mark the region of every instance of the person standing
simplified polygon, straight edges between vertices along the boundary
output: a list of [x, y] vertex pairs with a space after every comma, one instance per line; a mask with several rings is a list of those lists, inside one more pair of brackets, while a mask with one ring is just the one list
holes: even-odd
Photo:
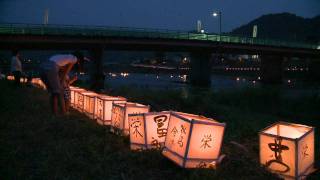
[[48, 91], [51, 95], [51, 100], [50, 105], [51, 103], [52, 112], [56, 115], [58, 115], [58, 102], [59, 102], [63, 116], [66, 112], [65, 102], [64, 97], [64, 89], [62, 85], [66, 80], [68, 74], [76, 63], [79, 67], [78, 70], [82, 69], [83, 61], [83, 56], [80, 52], [76, 52], [72, 54], [60, 54], [52, 56], [46, 61], [41, 64], [40, 69], [40, 77], [46, 86]]
[[19, 51], [16, 50], [12, 52], [11, 65], [11, 73], [13, 74], [15, 81], [15, 83], [17, 86], [20, 85], [20, 81], [22, 74], [22, 66], [20, 58], [20, 54]]

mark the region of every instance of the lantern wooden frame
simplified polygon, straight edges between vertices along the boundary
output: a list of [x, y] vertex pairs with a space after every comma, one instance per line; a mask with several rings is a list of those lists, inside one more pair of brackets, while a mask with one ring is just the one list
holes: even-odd
[[[260, 159], [260, 163], [267, 168], [270, 172], [276, 173], [282, 177], [286, 178], [290, 178], [299, 179], [304, 177], [314, 170], [313, 168], [314, 164], [315, 152], [314, 140], [315, 134], [315, 127], [279, 121], [265, 128], [259, 132], [259, 143], [260, 149], [259, 153]], [[289, 167], [286, 162], [283, 161], [281, 156], [281, 163], [286, 164], [282, 167], [288, 166], [286, 167], [295, 169], [291, 172], [291, 169], [287, 172], [282, 173], [267, 167], [267, 162], [263, 162], [266, 158], [264, 153], [266, 148], [264, 143], [262, 142], [264, 137], [267, 138], [273, 138], [275, 143], [268, 143], [271, 152], [276, 152], [271, 150], [271, 147], [276, 148], [282, 146], [281, 144], [282, 140], [289, 143], [286, 150], [289, 150], [288, 146], [291, 144], [295, 148], [292, 150], [294, 155], [287, 158], [294, 158], [293, 162], [295, 166]], [[312, 142], [308, 145], [311, 146], [310, 150], [307, 154], [312, 156], [308, 159], [312, 162], [307, 162], [308, 164], [306, 168], [299, 167], [303, 165], [299, 162], [299, 158], [304, 152], [302, 153], [303, 148], [301, 142], [308, 141], [308, 140]], [[289, 137], [281, 134], [281, 130], [280, 126], [283, 126], [296, 128], [300, 128], [300, 132], [302, 128], [307, 130], [305, 132], [301, 132], [302, 134], [296, 137]], [[271, 133], [272, 128], [276, 128], [276, 134]], [[271, 160], [276, 161], [276, 158], [270, 160], [269, 157], [269, 163]], [[280, 150], [280, 157], [282, 152], [284, 150]], [[290, 172], [293, 173], [293, 175], [290, 175]], [[270, 144], [275, 144], [271, 146]]]
[[114, 102], [115, 103], [124, 103], [127, 101], [126, 98], [118, 96], [118, 97], [109, 96], [105, 95], [101, 95], [96, 98], [95, 107], [94, 118], [97, 119], [97, 123], [101, 124], [102, 125], [111, 125], [112, 107]]
[[[150, 108], [150, 106], [137, 103], [127, 102], [125, 103], [113, 103], [111, 121], [111, 127], [112, 125], [111, 131], [113, 132], [117, 132], [124, 135], [129, 135], [129, 128], [128, 115], [131, 114], [136, 114], [149, 112]], [[136, 109], [140, 109], [139, 110], [132, 113], [130, 112], [132, 108]], [[120, 110], [120, 114], [116, 115], [115, 114], [115, 110], [118, 109]]]
[[[202, 116], [197, 115], [178, 112], [172, 112], [171, 115], [168, 128], [168, 134], [171, 129], [172, 123], [172, 118], [177, 118], [186, 123], [190, 125], [189, 131], [186, 135], [187, 139], [185, 149], [182, 154], [182, 155], [169, 148], [168, 149], [169, 139], [169, 135], [167, 135], [165, 142], [165, 146], [162, 152], [163, 155], [170, 159], [175, 163], [180, 166], [184, 168], [215, 168], [218, 163], [221, 159], [220, 155], [224, 133], [226, 125], [225, 123], [221, 123], [213, 119]], [[199, 125], [210, 126], [217, 128], [222, 128], [220, 131], [220, 136], [215, 144], [217, 144], [217, 151], [215, 157], [211, 158], [189, 158], [190, 154], [190, 151], [192, 147], [191, 142], [198, 134], [193, 134], [194, 127]], [[203, 155], [205, 154], [200, 154]]]
[[[130, 139], [130, 147], [132, 150], [149, 149], [158, 149], [163, 147], [164, 146], [166, 134], [171, 114], [171, 112], [169, 111], [164, 111], [160, 112], [153, 112], [137, 114], [129, 114], [129, 118], [128, 119], [129, 123]], [[159, 122], [162, 123], [163, 129], [161, 126], [161, 136], [163, 137], [156, 137], [156, 138], [152, 136], [151, 135], [150, 131], [155, 130], [148, 126], [151, 120], [155, 121], [154, 117], [155, 118], [158, 117], [162, 117], [164, 116], [166, 117], [165, 121]], [[138, 133], [143, 137], [139, 138], [134, 138], [135, 130], [137, 131], [137, 127], [133, 128], [131, 128], [135, 125], [133, 124], [137, 117], [143, 118], [138, 121], [141, 123], [141, 127], [138, 128], [142, 129], [142, 133]], [[148, 119], [148, 117], [153, 117], [152, 119]], [[156, 124], [157, 127], [157, 122], [151, 122]], [[154, 144], [152, 141], [153, 138]], [[163, 132], [165, 132], [165, 136], [164, 134]]]

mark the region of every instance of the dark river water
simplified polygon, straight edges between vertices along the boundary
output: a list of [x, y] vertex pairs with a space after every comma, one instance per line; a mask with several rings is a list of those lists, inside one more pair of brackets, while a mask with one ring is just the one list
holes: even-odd
[[[164, 89], [184, 89], [190, 87], [186, 83], [187, 75], [163, 74], [154, 74], [132, 73], [108, 73], [105, 80], [105, 86], [113, 88], [124, 86], [131, 86], [137, 88]], [[232, 90], [239, 90], [245, 88], [256, 88], [265, 87], [260, 82], [260, 77], [237, 76], [215, 75], [211, 75], [211, 88], [213, 91]], [[292, 79], [285, 78], [282, 84], [274, 87], [284, 91], [285, 94], [294, 96], [299, 95], [308, 95], [316, 93], [319, 93], [320, 86], [318, 85], [306, 83], [302, 80]]]

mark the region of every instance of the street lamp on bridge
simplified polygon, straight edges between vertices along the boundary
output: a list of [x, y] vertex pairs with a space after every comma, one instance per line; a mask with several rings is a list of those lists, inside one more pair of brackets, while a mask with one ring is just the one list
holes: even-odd
[[222, 15], [221, 11], [216, 11], [218, 12], [213, 12], [212, 15], [214, 17], [219, 17], [219, 41], [221, 41], [221, 37], [222, 27]]

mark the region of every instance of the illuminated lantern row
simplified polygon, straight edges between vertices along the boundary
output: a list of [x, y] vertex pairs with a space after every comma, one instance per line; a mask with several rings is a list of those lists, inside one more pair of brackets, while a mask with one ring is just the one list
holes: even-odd
[[112, 125], [111, 131], [115, 132], [115, 131], [119, 130], [125, 135], [129, 135], [129, 128], [128, 115], [130, 114], [134, 114], [145, 113], [149, 112], [150, 108], [150, 107], [145, 105], [136, 103], [127, 102], [125, 103], [114, 103], [112, 108], [111, 127]]
[[120, 97], [115, 97], [103, 95], [101, 95], [97, 97], [95, 103], [95, 107], [94, 118], [97, 119], [97, 122], [102, 125], [111, 125], [111, 121], [112, 109], [113, 103], [124, 103], [126, 102], [126, 98]]
[[165, 144], [162, 154], [180, 166], [186, 168], [204, 168], [215, 167], [219, 159], [220, 153], [224, 132], [225, 127], [225, 123], [220, 123], [215, 120], [211, 119], [201, 116], [196, 115], [177, 112], [172, 112], [170, 118]]
[[[35, 85], [44, 89], [46, 89], [46, 86], [45, 85], [40, 78], [32, 78], [31, 81], [31, 83]], [[28, 81], [28, 79], [24, 77], [21, 77], [20, 79], [20, 83], [27, 83]], [[8, 77], [7, 75], [7, 80], [15, 80], [14, 76], [10, 75]]]
[[[201, 116], [179, 112], [166, 111], [149, 113], [150, 107], [142, 104], [126, 102], [126, 98], [101, 95], [75, 87], [71, 87], [71, 103], [74, 108], [84, 112], [92, 118], [97, 119], [99, 124], [107, 125], [111, 125], [113, 131], [118, 130], [126, 135], [130, 135], [131, 149], [135, 150], [140, 149], [145, 149], [160, 148], [164, 146], [162, 154], [180, 166], [186, 168], [201, 168], [216, 167], [220, 157], [220, 153], [225, 127], [225, 123], [221, 123], [215, 120]], [[313, 170], [314, 162], [314, 128], [308, 126], [283, 122], [278, 122], [264, 129], [259, 133], [260, 143], [260, 163], [272, 172], [276, 173], [285, 178], [290, 178], [299, 179], [304, 178]], [[32, 83], [38, 84], [44, 83], [39, 79], [32, 79]]]
[[129, 122], [130, 138], [130, 146], [132, 150], [145, 149], [151, 149], [155, 148], [158, 149], [162, 147], [163, 147], [167, 133], [168, 121], [169, 123], [170, 115], [170, 111], [164, 111], [162, 112], [155, 112], [139, 114], [129, 114], [129, 119], [128, 117]]
[[[27, 78], [21, 77], [20, 79], [20, 83], [26, 83], [27, 82]], [[10, 81], [15, 80], [14, 76], [13, 75], [9, 75], [8, 77], [7, 75], [7, 80], [12, 80]]]
[[307, 175], [309, 171], [313, 169], [314, 159], [314, 128], [302, 125], [283, 122], [278, 122], [264, 129], [259, 133], [260, 139], [260, 163], [272, 172], [279, 174], [285, 178], [294, 178], [298, 179], [302, 178]]

